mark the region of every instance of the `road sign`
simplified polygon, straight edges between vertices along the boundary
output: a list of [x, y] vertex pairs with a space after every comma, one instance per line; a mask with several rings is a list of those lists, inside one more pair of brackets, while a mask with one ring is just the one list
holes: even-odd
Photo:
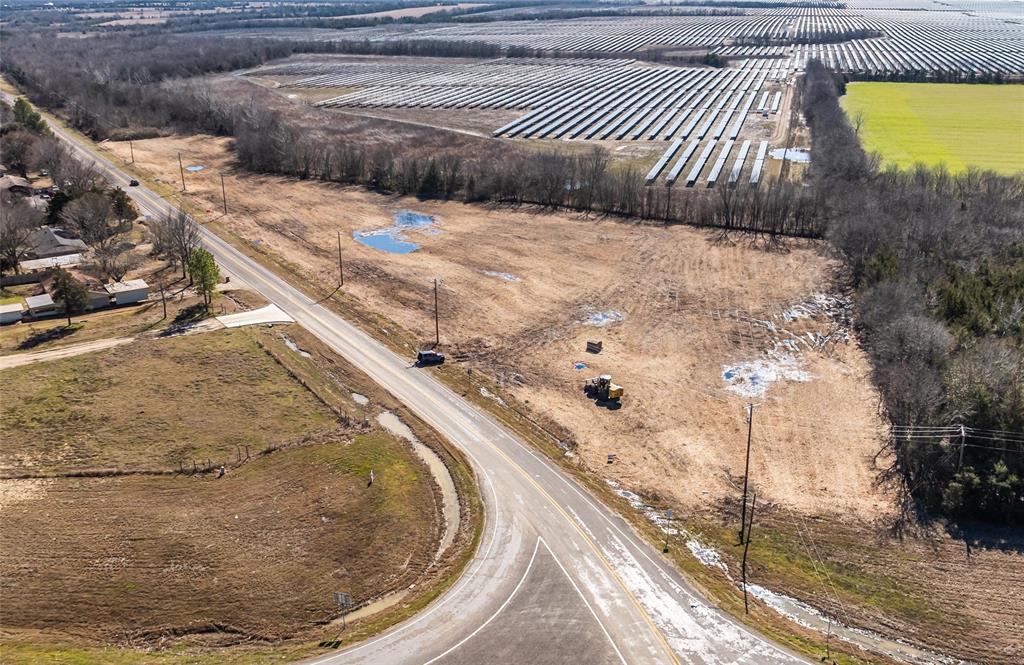
[[346, 610], [352, 607], [352, 599], [349, 594], [342, 592], [333, 592], [333, 601], [338, 608], [342, 610]]

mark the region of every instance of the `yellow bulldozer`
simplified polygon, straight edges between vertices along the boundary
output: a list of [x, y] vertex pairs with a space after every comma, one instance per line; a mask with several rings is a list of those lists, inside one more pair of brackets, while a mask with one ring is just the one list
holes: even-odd
[[602, 402], [608, 402], [619, 401], [623, 395], [624, 391], [623, 387], [612, 382], [612, 377], [609, 375], [601, 375], [586, 380], [583, 387], [586, 394], [590, 397]]

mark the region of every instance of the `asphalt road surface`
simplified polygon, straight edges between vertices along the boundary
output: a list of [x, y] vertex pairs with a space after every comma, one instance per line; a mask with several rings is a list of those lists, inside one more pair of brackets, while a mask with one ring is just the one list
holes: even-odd
[[[422, 370], [410, 366], [410, 360], [397, 355], [204, 228], [203, 240], [224, 271], [256, 290], [389, 391], [468, 455], [478, 475], [485, 508], [485, 527], [477, 555], [453, 588], [416, 616], [373, 639], [315, 659], [310, 663], [396, 665], [402, 664], [551, 663], [740, 663], [759, 665], [805, 661], [750, 632], [710, 606], [619, 517], [501, 426]], [[115, 164], [85, 149], [68, 133], [52, 128], [82, 159], [94, 162], [116, 184], [127, 190], [145, 215], [161, 217], [171, 206], [146, 187], [127, 187], [129, 177]]]

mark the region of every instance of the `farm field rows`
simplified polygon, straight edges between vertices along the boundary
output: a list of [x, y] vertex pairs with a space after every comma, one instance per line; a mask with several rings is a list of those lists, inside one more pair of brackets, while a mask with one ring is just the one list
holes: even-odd
[[854, 124], [861, 118], [860, 134], [866, 150], [879, 152], [887, 163], [910, 168], [916, 161], [931, 165], [944, 164], [952, 171], [962, 171], [971, 166], [1008, 174], [1024, 171], [1024, 87], [1013, 85], [983, 85], [872, 83], [850, 83], [841, 103]]

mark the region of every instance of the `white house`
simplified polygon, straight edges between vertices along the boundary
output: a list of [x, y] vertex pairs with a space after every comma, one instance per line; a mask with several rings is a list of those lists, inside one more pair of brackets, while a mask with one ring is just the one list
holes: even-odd
[[117, 305], [121, 305], [137, 303], [146, 300], [149, 295], [149, 286], [143, 279], [135, 279], [119, 282], [113, 282], [104, 286], [107, 293], [113, 296]]
[[23, 308], [20, 303], [13, 303], [0, 305], [0, 325], [4, 325], [21, 321]]

